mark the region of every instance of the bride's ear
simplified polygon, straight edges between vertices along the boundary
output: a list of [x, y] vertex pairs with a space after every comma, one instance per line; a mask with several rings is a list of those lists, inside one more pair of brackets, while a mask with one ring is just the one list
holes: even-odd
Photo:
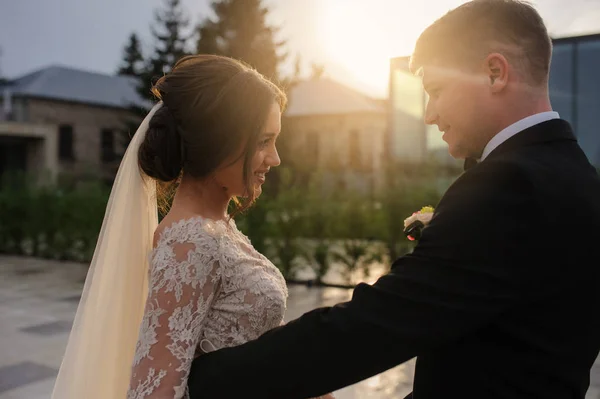
[[489, 81], [489, 85], [492, 92], [495, 93], [502, 91], [506, 86], [508, 82], [509, 72], [509, 64], [507, 59], [502, 54], [496, 53], [492, 53], [487, 56], [483, 64], [484, 73], [487, 77]]

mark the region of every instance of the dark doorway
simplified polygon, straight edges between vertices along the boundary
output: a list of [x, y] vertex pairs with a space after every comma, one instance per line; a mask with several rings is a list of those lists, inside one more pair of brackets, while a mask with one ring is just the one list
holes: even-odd
[[0, 137], [0, 179], [5, 173], [12, 172], [25, 172], [27, 165], [27, 139], [16, 137]]

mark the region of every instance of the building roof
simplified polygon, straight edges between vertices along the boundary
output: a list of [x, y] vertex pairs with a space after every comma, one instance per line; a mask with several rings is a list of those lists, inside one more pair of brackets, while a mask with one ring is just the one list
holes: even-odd
[[[19, 96], [41, 98], [113, 107], [127, 108], [133, 105], [150, 108], [151, 104], [141, 97], [136, 89], [137, 82], [135, 78], [127, 76], [118, 76], [98, 73], [62, 66], [50, 66], [25, 75], [9, 82], [8, 86], [13, 96]], [[328, 78], [319, 78], [300, 82], [292, 88], [289, 94], [289, 104], [286, 112], [286, 116], [329, 115], [334, 115], [356, 113], [385, 113], [386, 109], [382, 102], [372, 98], [356, 90]]]
[[288, 116], [334, 115], [356, 113], [385, 113], [386, 109], [381, 102], [371, 98], [360, 92], [328, 78], [322, 78], [298, 82], [289, 92], [289, 104], [285, 114]]
[[140, 96], [136, 89], [137, 82], [135, 78], [127, 76], [117, 76], [92, 72], [61, 66], [49, 66], [11, 81], [8, 86], [12, 95], [19, 96], [42, 98], [112, 107], [127, 108], [133, 105], [136, 106], [149, 107], [149, 103]]

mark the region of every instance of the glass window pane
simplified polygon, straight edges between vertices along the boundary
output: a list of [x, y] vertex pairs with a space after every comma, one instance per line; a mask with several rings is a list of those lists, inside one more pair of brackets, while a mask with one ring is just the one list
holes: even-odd
[[408, 58], [394, 60], [391, 78], [392, 129], [391, 146], [393, 156], [404, 161], [421, 161], [425, 153], [425, 145], [424, 104], [424, 94], [420, 78], [412, 74], [408, 68]]
[[559, 113], [562, 118], [574, 124], [572, 112], [573, 104], [573, 45], [569, 43], [559, 44], [554, 45], [551, 63], [549, 84], [550, 92], [550, 97], [553, 109]]
[[[443, 133], [439, 129], [437, 125], [426, 125], [427, 143], [427, 147], [428, 151], [439, 151], [440, 149], [447, 150], [448, 147], [446, 142], [443, 141], [442, 138]], [[425, 105], [429, 100], [429, 96], [425, 92]]]
[[598, 116], [600, 112], [600, 40], [594, 41], [584, 41], [579, 44], [577, 53], [578, 57], [577, 62], [577, 135], [579, 143], [592, 163], [600, 167], [600, 132], [598, 132]]

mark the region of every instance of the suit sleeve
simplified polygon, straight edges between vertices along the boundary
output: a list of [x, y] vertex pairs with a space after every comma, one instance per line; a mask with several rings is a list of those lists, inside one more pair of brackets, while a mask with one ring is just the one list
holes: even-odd
[[[513, 307], [531, 287], [530, 277], [518, 267], [507, 263], [503, 255], [518, 248], [519, 240], [523, 239], [530, 223], [535, 223], [530, 184], [516, 166], [508, 164], [495, 164], [490, 161], [489, 165], [481, 164], [461, 176], [442, 198], [431, 223], [423, 232], [421, 240], [413, 253], [397, 260], [389, 273], [372, 285], [361, 284], [356, 287], [351, 301], [331, 307], [316, 309], [285, 325], [272, 330], [256, 340], [237, 347], [221, 350], [195, 359], [188, 383], [192, 399], [207, 397], [231, 398], [248, 397], [299, 399], [318, 396], [352, 384], [382, 372], [414, 357], [448, 343], [484, 326], [499, 314]], [[227, 380], [236, 382], [232, 384], [221, 382]]]

